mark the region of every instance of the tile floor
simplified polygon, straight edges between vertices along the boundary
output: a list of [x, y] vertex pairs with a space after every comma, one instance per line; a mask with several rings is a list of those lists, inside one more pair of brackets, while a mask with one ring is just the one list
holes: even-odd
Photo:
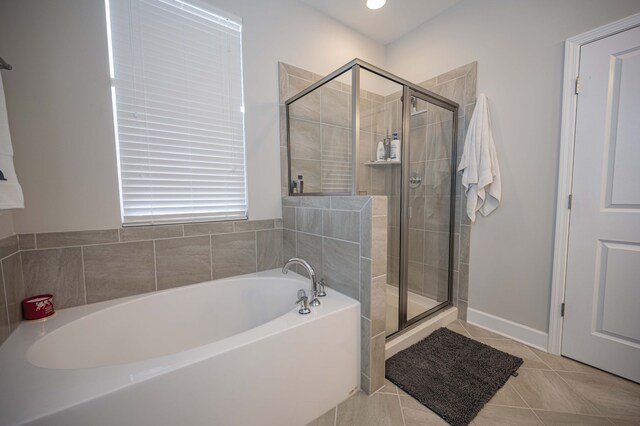
[[[447, 327], [454, 331], [524, 359], [524, 364], [518, 371], [518, 377], [512, 377], [475, 418], [472, 425], [640, 425], [640, 385], [631, 382], [568, 359], [548, 354], [495, 334], [462, 321], [455, 321]], [[369, 397], [361, 391], [307, 426], [392, 426], [447, 425], [442, 419], [388, 381], [382, 389]]]

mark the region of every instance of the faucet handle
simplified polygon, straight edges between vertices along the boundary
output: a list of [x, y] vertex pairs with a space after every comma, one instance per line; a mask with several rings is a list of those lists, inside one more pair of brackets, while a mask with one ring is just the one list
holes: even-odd
[[322, 297], [326, 296], [324, 280], [322, 277], [318, 283], [318, 290], [319, 290], [317, 294], [318, 297]]
[[300, 308], [298, 312], [303, 315], [308, 314], [311, 312], [309, 305], [308, 298], [305, 290], [304, 289], [300, 289], [297, 294], [298, 300], [294, 303], [296, 304], [300, 303]]

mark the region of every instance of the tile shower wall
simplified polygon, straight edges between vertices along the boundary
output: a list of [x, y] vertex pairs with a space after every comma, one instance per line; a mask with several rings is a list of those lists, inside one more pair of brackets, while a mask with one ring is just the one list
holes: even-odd
[[0, 240], [0, 253], [4, 290], [0, 297], [0, 342], [17, 326], [21, 318], [20, 301], [27, 296], [43, 293], [53, 293], [56, 308], [63, 308], [182, 286], [215, 279], [281, 267], [283, 263], [282, 245], [283, 235], [281, 218], [272, 220], [196, 223], [192, 224], [140, 227], [105, 230], [30, 234], [22, 234]]
[[[292, 176], [303, 175], [306, 193], [320, 192], [331, 193], [350, 193], [352, 188], [352, 94], [351, 85], [334, 80], [310, 93], [290, 106], [291, 131], [291, 158]], [[279, 63], [281, 122], [281, 163], [286, 165], [287, 155], [286, 124], [284, 106], [286, 100], [323, 77], [287, 64]], [[382, 109], [385, 97], [362, 90], [361, 136], [369, 148], [374, 140], [381, 139], [384, 132], [382, 124], [384, 117]], [[286, 197], [288, 186], [286, 168], [283, 168], [281, 178], [282, 195]], [[364, 162], [372, 160], [375, 153], [370, 149], [362, 150], [359, 161]], [[370, 176], [367, 169], [361, 166], [361, 182], [369, 182]], [[365, 193], [371, 193], [367, 186]]]
[[352, 196], [326, 197], [314, 197], [295, 196], [283, 198], [284, 258], [301, 257], [309, 261], [318, 276], [324, 278], [327, 286], [335, 289], [361, 302], [361, 388], [370, 394], [384, 385], [386, 285], [387, 231], [387, 212], [386, 197]]
[[[449, 71], [429, 80], [422, 82], [420, 86], [442, 96], [453, 100], [461, 105], [459, 109], [456, 162], [458, 165], [461, 158], [467, 128], [475, 106], [476, 98], [477, 72], [477, 61]], [[469, 268], [470, 222], [465, 212], [466, 198], [459, 173], [456, 177], [455, 220], [454, 227], [453, 292], [452, 296], [454, 305], [458, 307], [458, 314], [460, 319], [466, 320], [468, 302]], [[437, 241], [440, 236], [437, 226], [428, 226], [430, 211], [427, 204], [425, 204], [425, 231], [424, 260], [430, 255], [429, 241]], [[425, 276], [435, 272], [439, 278], [442, 273], [431, 269], [428, 261], [424, 262]], [[434, 168], [439, 159], [434, 159], [431, 168]], [[435, 153], [439, 151], [435, 147], [431, 147]], [[428, 188], [426, 198], [430, 196]], [[427, 158], [428, 166], [431, 160]], [[438, 223], [436, 219], [432, 224]]]

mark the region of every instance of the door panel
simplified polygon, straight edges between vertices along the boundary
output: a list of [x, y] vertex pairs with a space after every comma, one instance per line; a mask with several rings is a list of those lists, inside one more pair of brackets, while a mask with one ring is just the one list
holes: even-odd
[[581, 50], [580, 71], [581, 88], [578, 101], [572, 194], [573, 200], [570, 230], [565, 301], [566, 306], [563, 330], [562, 354], [635, 381], [640, 381], [640, 98], [640, 28], [635, 28], [583, 46]]
[[401, 321], [410, 322], [451, 301], [450, 288], [450, 262], [453, 202], [452, 204], [452, 139], [454, 131], [454, 113], [431, 102], [418, 93], [411, 91], [409, 114], [409, 151], [406, 157], [409, 163], [406, 208], [408, 216], [406, 233], [408, 240], [406, 311]]

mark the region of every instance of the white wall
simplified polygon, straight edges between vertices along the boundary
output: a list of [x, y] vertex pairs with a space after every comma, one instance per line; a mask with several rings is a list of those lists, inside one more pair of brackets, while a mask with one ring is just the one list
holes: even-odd
[[98, 0], [90, 1], [76, 0], [48, 2], [11, 0], [0, 2], [0, 48], [3, 58], [14, 66], [12, 71], [2, 72], [13, 145], [16, 170], [25, 198], [25, 209], [14, 210], [14, 223], [16, 232], [50, 231], [115, 227], [119, 220], [119, 208], [114, 140], [110, 102], [106, 32], [103, 3]]
[[13, 219], [12, 211], [0, 211], [0, 239], [14, 234], [14, 230]]
[[533, 1], [465, 0], [387, 47], [387, 69], [411, 81], [421, 81], [466, 63], [478, 60], [478, 93], [486, 93], [490, 101], [494, 134], [503, 179], [503, 202], [500, 208], [487, 218], [481, 217], [471, 230], [469, 307], [546, 332], [548, 328], [560, 124], [563, 41], [567, 38], [640, 11], [640, 3], [636, 0], [537, 0]]
[[[19, 233], [111, 228], [120, 226], [115, 150], [110, 97], [104, 4], [102, 0], [60, 0], [56, 1], [10, 0], [0, 2], [0, 51], [3, 57], [14, 66], [14, 70], [3, 74], [15, 155], [16, 171], [25, 195], [25, 209], [14, 212], [15, 231]], [[279, 131], [277, 62], [282, 61], [321, 73], [327, 73], [357, 56], [382, 66], [385, 59], [385, 48], [296, 0], [207, 0], [213, 5], [243, 18], [244, 30], [243, 39], [249, 202], [250, 219], [280, 217]]]

